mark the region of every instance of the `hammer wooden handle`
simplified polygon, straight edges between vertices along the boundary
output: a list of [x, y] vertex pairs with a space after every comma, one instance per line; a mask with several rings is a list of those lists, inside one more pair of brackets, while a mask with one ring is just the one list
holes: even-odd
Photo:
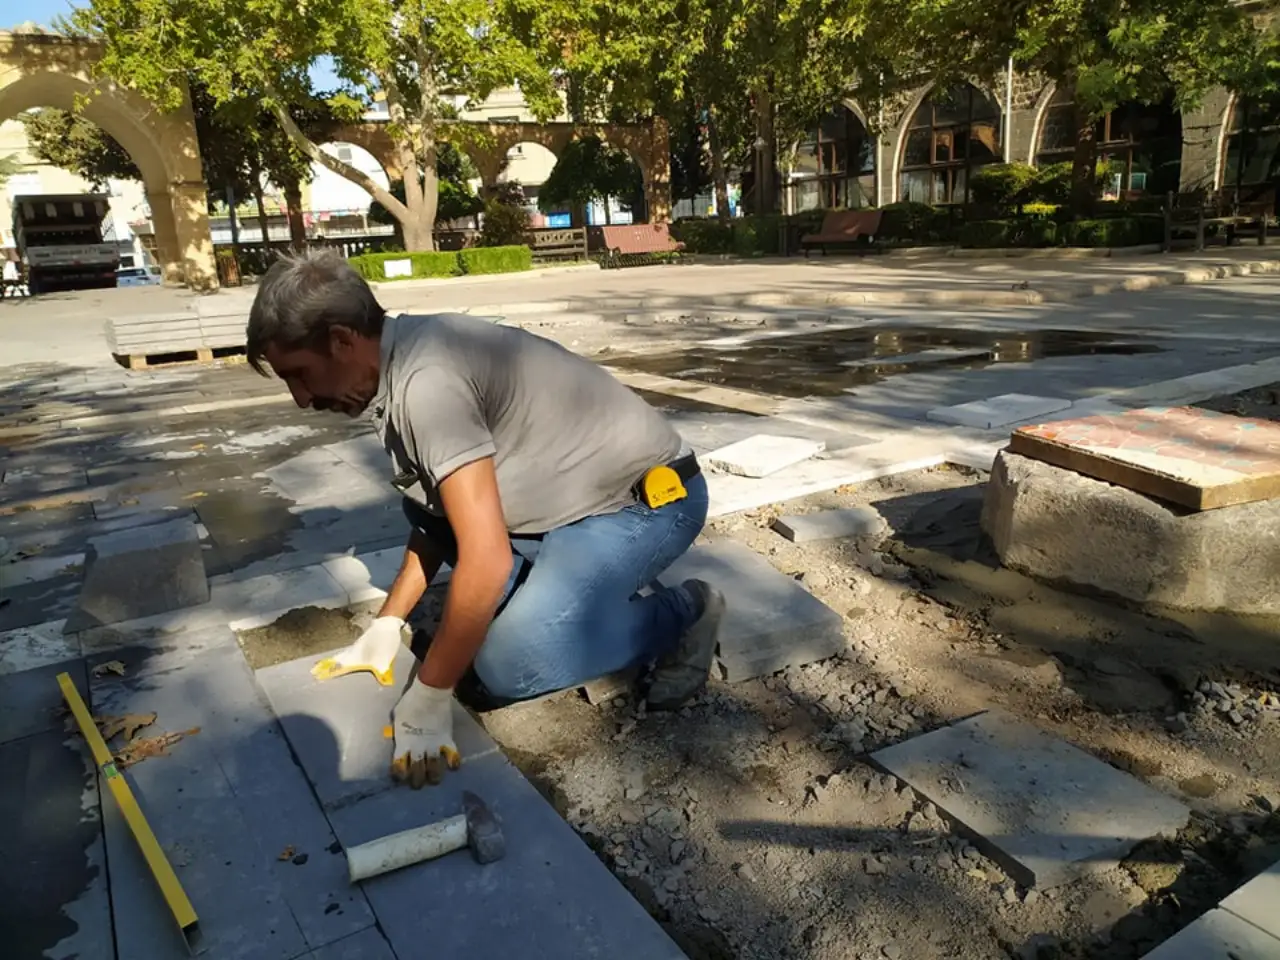
[[468, 844], [466, 815], [458, 815], [442, 821], [390, 835], [347, 849], [350, 882], [354, 883], [416, 863], [442, 856], [463, 848]]

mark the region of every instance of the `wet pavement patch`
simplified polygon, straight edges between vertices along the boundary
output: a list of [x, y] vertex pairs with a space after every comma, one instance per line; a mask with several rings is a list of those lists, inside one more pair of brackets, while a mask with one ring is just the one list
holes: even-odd
[[892, 326], [871, 326], [759, 340], [736, 348], [694, 346], [667, 353], [610, 357], [610, 365], [623, 369], [794, 398], [813, 396], [840, 396], [850, 390], [905, 373], [957, 369], [978, 369], [998, 363], [1030, 363], [1045, 358], [1096, 355], [1128, 355], [1162, 352], [1165, 348], [1147, 339], [1071, 330], [1014, 331]]

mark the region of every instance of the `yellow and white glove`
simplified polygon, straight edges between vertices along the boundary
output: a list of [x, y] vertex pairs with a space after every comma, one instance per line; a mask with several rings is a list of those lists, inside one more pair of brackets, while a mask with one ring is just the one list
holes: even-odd
[[402, 632], [406, 624], [402, 619], [394, 617], [382, 617], [374, 620], [373, 624], [351, 645], [334, 656], [319, 661], [312, 669], [312, 675], [318, 680], [326, 680], [352, 673], [366, 671], [372, 673], [381, 685], [391, 686], [394, 682], [393, 662], [402, 645]]
[[452, 707], [453, 695], [451, 690], [431, 687], [416, 679], [403, 695], [393, 711], [394, 748], [390, 773], [397, 782], [408, 782], [413, 789], [420, 789], [425, 783], [438, 784], [443, 779], [445, 766], [456, 771], [462, 761], [453, 738]]

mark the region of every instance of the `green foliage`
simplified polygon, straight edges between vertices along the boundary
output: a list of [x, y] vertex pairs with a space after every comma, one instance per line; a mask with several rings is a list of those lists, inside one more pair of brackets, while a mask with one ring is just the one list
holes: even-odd
[[684, 243], [686, 252], [696, 254], [726, 254], [732, 252], [734, 245], [734, 233], [732, 225], [709, 219], [686, 219], [673, 223], [669, 229], [672, 237]]
[[1156, 243], [1163, 241], [1163, 218], [1152, 215], [1138, 215], [1104, 219], [1080, 220], [1061, 224], [1059, 229], [1063, 244], [1067, 246], [1117, 248]]
[[[439, 278], [457, 276], [462, 272], [456, 252], [442, 252], [387, 253], [365, 254], [350, 258], [349, 262], [365, 280], [372, 282], [381, 282], [398, 279]], [[410, 260], [412, 273], [410, 278], [388, 278], [385, 274], [384, 264], [389, 260], [405, 260]]]
[[528, 246], [520, 245], [511, 246], [478, 247], [461, 250], [456, 254], [462, 274], [472, 275], [504, 273], [525, 271], [532, 268], [532, 251]]
[[985, 165], [972, 174], [969, 182], [974, 199], [980, 203], [994, 204], [1006, 208], [1017, 208], [1027, 201], [1038, 181], [1039, 173], [1035, 167], [1022, 163], [999, 163]]
[[901, 201], [883, 206], [878, 240], [923, 245], [953, 239], [949, 213], [945, 210], [940, 210], [927, 204], [909, 201]]
[[563, 150], [550, 174], [539, 190], [538, 207], [544, 213], [605, 201], [610, 197], [617, 197], [624, 208], [631, 209], [643, 192], [640, 169], [626, 152], [603, 142], [598, 136], [589, 135], [572, 140]]
[[507, 247], [524, 243], [531, 229], [531, 219], [527, 210], [522, 207], [496, 199], [489, 199], [485, 204], [481, 233], [477, 245], [483, 247]]
[[1044, 247], [1056, 245], [1058, 235], [1058, 226], [1054, 221], [1018, 218], [1014, 219], [984, 220], [965, 223], [959, 230], [959, 242], [961, 247], [983, 249], [996, 249], [1020, 247]]
[[21, 168], [17, 155], [0, 156], [0, 188], [4, 185], [10, 177], [19, 172]]
[[1023, 216], [1033, 219], [1054, 219], [1058, 214], [1061, 208], [1056, 204], [1037, 202], [1023, 204], [1021, 212]]
[[75, 174], [90, 182], [96, 188], [101, 188], [109, 179], [142, 180], [141, 174], [127, 152], [103, 130], [86, 119], [61, 110], [47, 108], [19, 114], [31, 152], [42, 161]]

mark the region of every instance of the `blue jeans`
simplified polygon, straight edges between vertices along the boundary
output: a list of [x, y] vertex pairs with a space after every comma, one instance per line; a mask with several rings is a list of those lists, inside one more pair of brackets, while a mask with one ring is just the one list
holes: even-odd
[[[690, 547], [705, 524], [709, 496], [705, 478], [698, 474], [686, 484], [688, 497], [655, 510], [635, 502], [615, 513], [593, 516], [546, 533], [541, 539], [513, 537], [514, 567], [500, 606], [472, 666], [486, 694], [498, 700], [517, 701], [576, 686], [618, 670], [647, 663], [673, 648], [698, 615], [693, 597], [682, 587], [657, 587], [646, 597], [637, 596]], [[452, 566], [456, 561], [456, 542], [447, 522], [406, 499], [405, 514]]]

